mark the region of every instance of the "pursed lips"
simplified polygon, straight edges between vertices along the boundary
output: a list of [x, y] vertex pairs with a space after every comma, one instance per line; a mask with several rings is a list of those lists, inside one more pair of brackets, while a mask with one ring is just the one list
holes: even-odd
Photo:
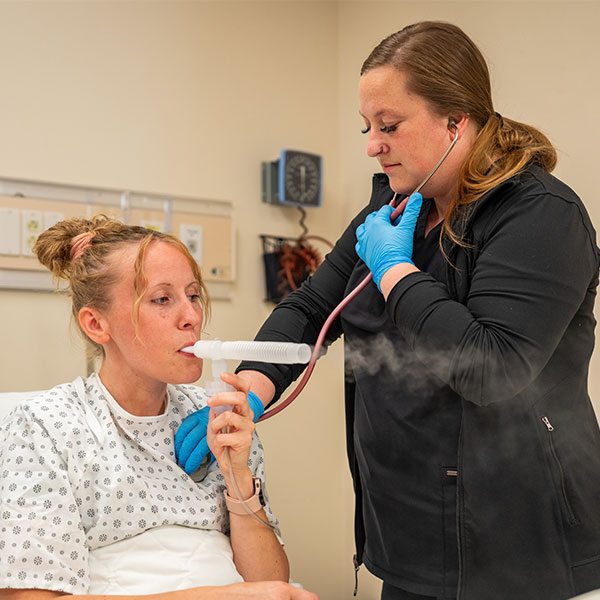
[[384, 163], [383, 165], [382, 163], [382, 167], [384, 171], [385, 172], [386, 172], [396, 167], [401, 166], [401, 163]]

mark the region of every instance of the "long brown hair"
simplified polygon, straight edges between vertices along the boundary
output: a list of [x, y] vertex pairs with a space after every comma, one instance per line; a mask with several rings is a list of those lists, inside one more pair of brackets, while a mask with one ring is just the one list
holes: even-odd
[[390, 65], [406, 74], [409, 91], [425, 99], [436, 114], [449, 117], [458, 113], [467, 114], [478, 127], [478, 135], [461, 169], [454, 198], [443, 225], [443, 233], [456, 243], [463, 244], [460, 230], [456, 228], [462, 209], [469, 206], [489, 190], [518, 173], [527, 163], [534, 163], [550, 173], [556, 165], [557, 154], [549, 139], [534, 127], [500, 116], [494, 109], [488, 68], [485, 59], [473, 41], [457, 26], [446, 22], [426, 21], [410, 25], [386, 38], [376, 46], [362, 65], [361, 75], [379, 66]]
[[[118, 280], [118, 274], [113, 258], [126, 245], [134, 244], [138, 246], [134, 269], [136, 298], [132, 310], [132, 321], [137, 331], [140, 302], [147, 288], [147, 280], [144, 270], [145, 253], [150, 243], [160, 241], [171, 244], [180, 250], [187, 258], [200, 290], [200, 302], [205, 315], [209, 315], [209, 297], [198, 266], [185, 245], [175, 236], [139, 226], [129, 226], [103, 215], [98, 215], [89, 219], [75, 218], [62, 221], [40, 234], [33, 249], [39, 261], [51, 271], [54, 279], [68, 281], [72, 304], [72, 316], [81, 334], [90, 345], [94, 356], [104, 356], [103, 347], [89, 339], [78, 322], [79, 310], [85, 306], [104, 311], [110, 307], [111, 290]], [[81, 241], [83, 235], [83, 243], [74, 243], [75, 237]]]

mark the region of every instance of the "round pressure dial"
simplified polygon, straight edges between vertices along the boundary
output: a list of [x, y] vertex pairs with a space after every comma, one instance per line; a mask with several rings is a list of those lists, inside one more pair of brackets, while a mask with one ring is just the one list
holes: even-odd
[[310, 153], [288, 150], [283, 150], [279, 162], [279, 198], [282, 203], [303, 206], [319, 206], [321, 202], [321, 157]]

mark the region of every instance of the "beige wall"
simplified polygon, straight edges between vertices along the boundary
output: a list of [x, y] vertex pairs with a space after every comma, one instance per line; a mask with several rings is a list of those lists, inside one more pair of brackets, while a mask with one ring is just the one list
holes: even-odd
[[[238, 276], [231, 301], [216, 301], [209, 334], [225, 339], [250, 339], [271, 308], [262, 301], [264, 293], [258, 234], [299, 235], [297, 211], [264, 205], [260, 201], [260, 161], [276, 159], [282, 147], [301, 148], [324, 155], [325, 187], [323, 208], [308, 213], [309, 231], [333, 239], [368, 198], [373, 163], [366, 158], [357, 107], [356, 87], [361, 61], [381, 38], [406, 24], [426, 18], [450, 20], [463, 27], [481, 47], [490, 63], [498, 111], [532, 123], [546, 131], [560, 148], [561, 160], [557, 173], [582, 195], [597, 226], [600, 222], [600, 205], [592, 180], [600, 128], [597, 116], [600, 2], [316, 2], [164, 2], [0, 2], [0, 69], [3, 91], [0, 103], [0, 176], [149, 191], [233, 201], [237, 243]], [[344, 453], [341, 348], [337, 347], [321, 362], [301, 399], [279, 416], [259, 426], [266, 452], [272, 502], [281, 520], [294, 578], [327, 599], [350, 597], [353, 584], [352, 495]], [[57, 295], [0, 291], [3, 343], [0, 347], [0, 391], [44, 388], [83, 373], [85, 364], [80, 342], [68, 333], [68, 299]], [[359, 600], [376, 599], [379, 583], [361, 570]], [[598, 411], [600, 396], [597, 352], [590, 382]]]

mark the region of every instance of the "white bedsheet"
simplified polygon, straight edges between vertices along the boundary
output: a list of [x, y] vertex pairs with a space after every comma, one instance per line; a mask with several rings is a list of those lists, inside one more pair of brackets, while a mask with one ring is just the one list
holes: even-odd
[[186, 589], [193, 587], [213, 585], [224, 585], [244, 581], [233, 564], [231, 544], [228, 537], [217, 530], [203, 530], [173, 525], [154, 528], [136, 536], [90, 551], [89, 557], [90, 575], [89, 594], [147, 594]]

